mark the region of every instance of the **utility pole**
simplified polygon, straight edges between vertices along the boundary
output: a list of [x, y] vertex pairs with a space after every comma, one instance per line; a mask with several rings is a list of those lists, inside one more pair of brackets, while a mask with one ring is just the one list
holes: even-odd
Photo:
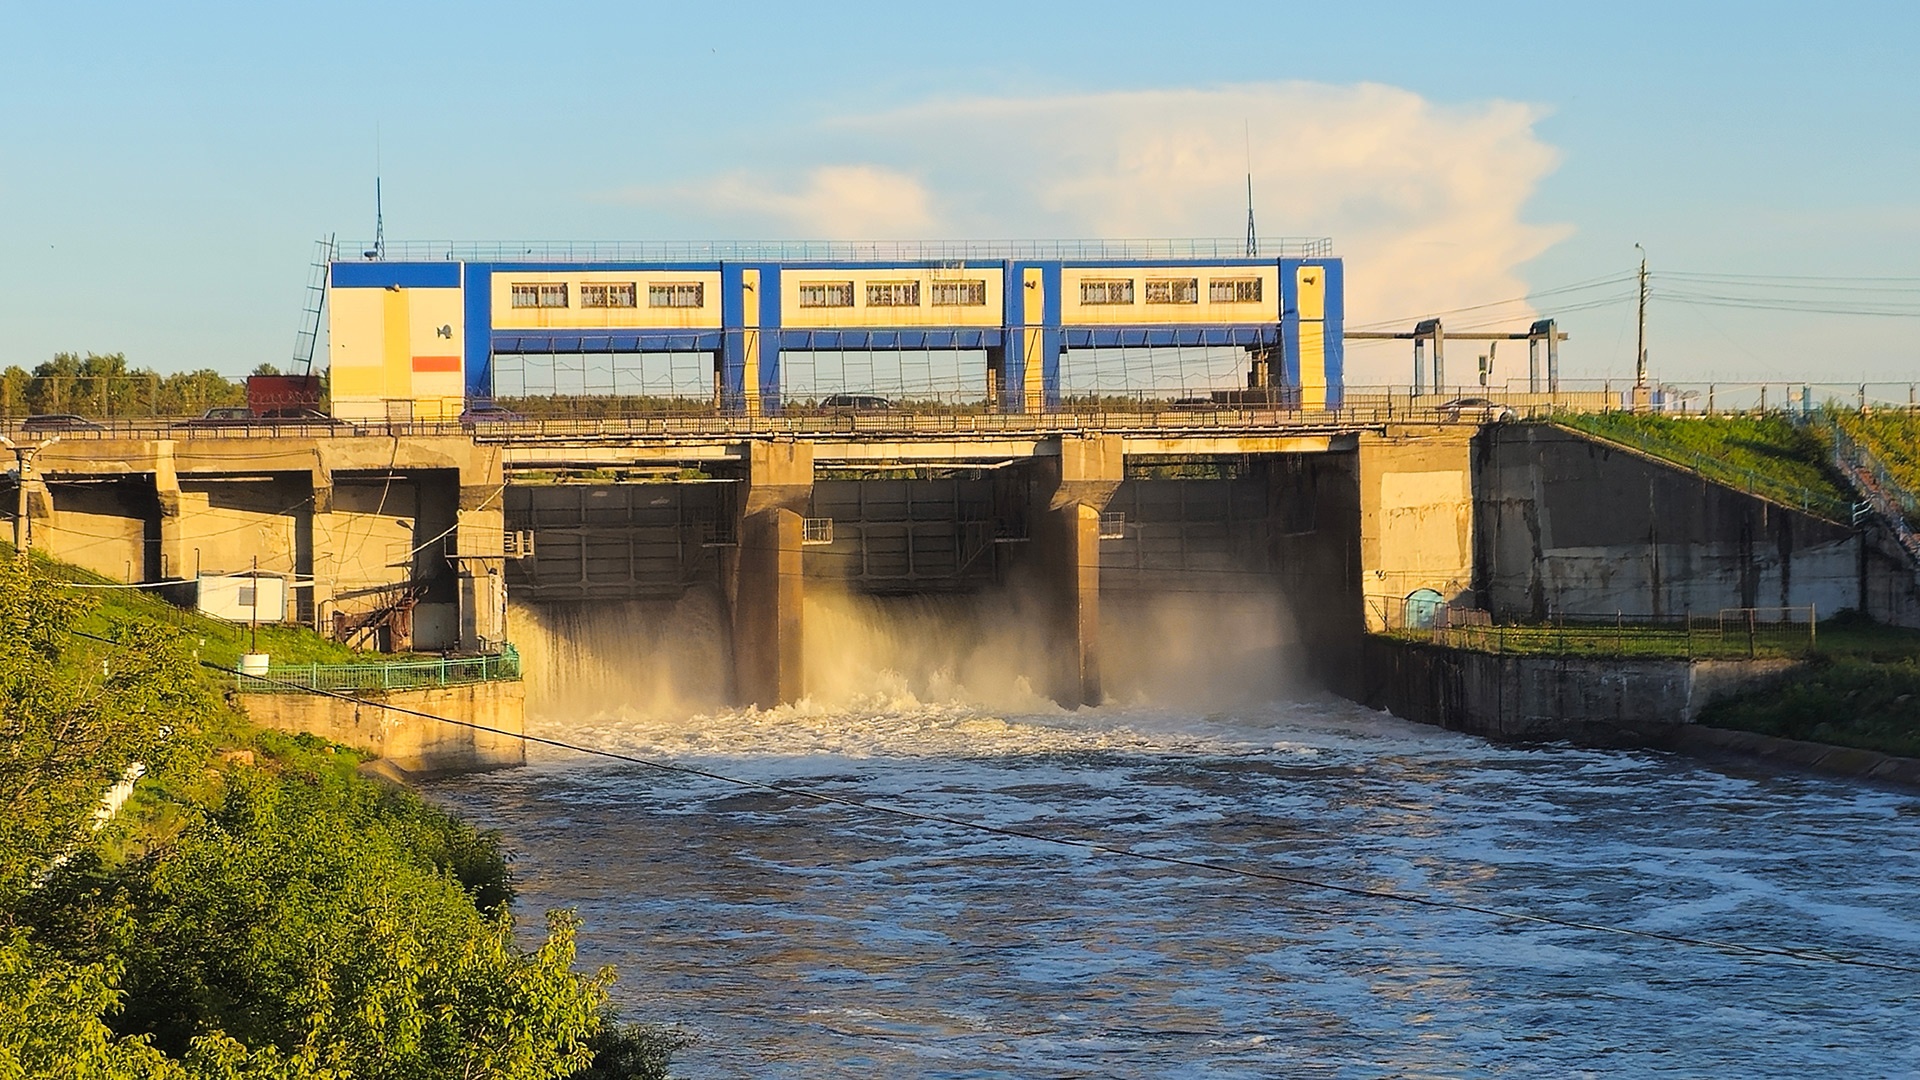
[[29, 557], [30, 532], [28, 486], [32, 471], [33, 454], [60, 440], [56, 434], [39, 444], [31, 446], [21, 446], [4, 436], [0, 436], [0, 446], [12, 451], [16, 457], [16, 511], [14, 519], [13, 540], [16, 560], [24, 563]]
[[1649, 296], [1647, 262], [1644, 248], [1637, 242], [1634, 247], [1642, 253], [1638, 274], [1638, 324], [1635, 390], [1645, 390], [1648, 384], [1646, 336], [1646, 324], [1647, 304]]

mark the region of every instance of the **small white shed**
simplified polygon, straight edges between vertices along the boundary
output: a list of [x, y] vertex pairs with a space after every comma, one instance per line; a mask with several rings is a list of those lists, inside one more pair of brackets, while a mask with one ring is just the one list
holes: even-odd
[[201, 574], [197, 580], [196, 608], [201, 613], [232, 622], [280, 623], [286, 620], [287, 606], [286, 580], [281, 575], [242, 573], [238, 574]]

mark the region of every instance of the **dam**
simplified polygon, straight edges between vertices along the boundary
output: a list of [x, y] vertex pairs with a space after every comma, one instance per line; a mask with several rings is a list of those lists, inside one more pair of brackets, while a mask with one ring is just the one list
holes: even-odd
[[[897, 613], [935, 605], [980, 637], [1017, 641], [1019, 678], [1063, 708], [1101, 703], [1144, 646], [1125, 613], [1173, 596], [1199, 613], [1235, 597], [1266, 596], [1290, 647], [1271, 656], [1327, 687], [1366, 701], [1365, 635], [1437, 606], [1529, 616], [1609, 611], [1659, 617], [1720, 608], [1854, 610], [1907, 626], [1920, 620], [1911, 558], [1891, 532], [1850, 507], [1791, 505], [1550, 422], [1556, 410], [1665, 407], [1657, 392], [1562, 394], [1554, 320], [1521, 331], [1447, 334], [1433, 318], [1406, 334], [1345, 331], [1344, 267], [1324, 238], [1286, 238], [1251, 247], [1220, 241], [825, 244], [386, 245], [327, 247], [307, 343], [324, 343], [332, 412], [261, 418], [131, 419], [81, 425], [43, 441], [16, 429], [15, 519], [23, 540], [116, 583], [155, 588], [183, 605], [245, 595], [244, 619], [304, 624], [362, 649], [468, 655], [497, 654], [519, 635], [508, 615], [581, 628], [611, 604], [627, 606], [627, 634], [677, 636], [671, 618], [696, 618], [713, 647], [687, 669], [718, 700], [767, 708], [804, 699], [822, 652], [808, 613], [842, 600]], [[1444, 337], [1529, 342], [1527, 392], [1452, 398], [1439, 392]], [[1402, 337], [1415, 347], [1415, 389], [1362, 393], [1345, 382], [1346, 337]], [[539, 397], [527, 372], [596, 363], [612, 373], [603, 393]], [[1425, 348], [1431, 348], [1433, 393], [1419, 385]]]

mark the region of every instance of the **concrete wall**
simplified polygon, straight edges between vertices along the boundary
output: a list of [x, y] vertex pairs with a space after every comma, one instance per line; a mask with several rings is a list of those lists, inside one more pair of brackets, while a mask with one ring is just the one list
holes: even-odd
[[[445, 774], [517, 766], [525, 763], [525, 742], [514, 736], [524, 732], [525, 687], [520, 681], [500, 681], [434, 689], [372, 693], [353, 701], [307, 694], [241, 694], [239, 700], [251, 718], [264, 726], [289, 733], [309, 733], [374, 754], [411, 774]], [[381, 703], [495, 729], [491, 732], [379, 708]]]
[[1369, 635], [1363, 644], [1364, 684], [1356, 701], [1410, 720], [1488, 736], [1519, 739], [1573, 739], [1586, 742], [1635, 744], [1665, 739], [1676, 725], [1688, 724], [1709, 701], [1785, 672], [1794, 662], [1783, 660], [1733, 661], [1575, 658], [1489, 654]]
[[[1358, 451], [1360, 586], [1365, 596], [1391, 602], [1421, 589], [1432, 589], [1450, 600], [1470, 598], [1473, 575], [1474, 502], [1471, 427], [1399, 431], [1362, 437]], [[1369, 626], [1381, 628], [1381, 605], [1369, 604]]]
[[239, 432], [210, 432], [183, 439], [67, 438], [46, 448], [35, 460], [36, 472], [46, 483], [29, 486], [33, 542], [37, 547], [112, 577], [141, 582], [191, 579], [199, 572], [242, 572], [254, 566], [295, 578], [287, 618], [324, 622], [334, 609], [354, 613], [388, 604], [399, 585], [424, 583], [428, 589], [416, 618], [416, 647], [478, 649], [505, 638], [500, 451], [463, 437], [251, 437]]
[[1814, 606], [1822, 616], [1847, 608], [1870, 610], [1878, 617], [1905, 622], [1916, 612], [1912, 571], [1903, 560], [1850, 528], [1714, 483], [1679, 468], [1550, 425], [1510, 424], [1485, 428], [1473, 454], [1476, 567], [1474, 589], [1483, 606], [1541, 619], [1554, 612], [1671, 615], [1735, 607]]

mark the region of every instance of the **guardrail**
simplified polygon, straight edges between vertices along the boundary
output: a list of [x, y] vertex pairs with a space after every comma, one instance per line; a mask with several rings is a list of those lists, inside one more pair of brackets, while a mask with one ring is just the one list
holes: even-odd
[[315, 690], [351, 694], [384, 691], [428, 689], [486, 682], [519, 679], [522, 672], [519, 654], [508, 644], [498, 653], [477, 656], [421, 660], [399, 660], [381, 663], [341, 665], [321, 664], [270, 666], [264, 677], [242, 674], [236, 675], [236, 689], [242, 693], [297, 693]]
[[[340, 241], [338, 251], [353, 253], [379, 252], [378, 259], [388, 261], [590, 262], [597, 261], [723, 261], [862, 262], [895, 260], [913, 262], [1000, 261], [1010, 259], [1250, 258], [1245, 237], [1197, 238], [873, 241], [807, 240], [743, 241], [554, 241], [501, 242], [416, 241]], [[1271, 237], [1258, 240], [1256, 258], [1331, 256], [1332, 239], [1325, 237]]]

